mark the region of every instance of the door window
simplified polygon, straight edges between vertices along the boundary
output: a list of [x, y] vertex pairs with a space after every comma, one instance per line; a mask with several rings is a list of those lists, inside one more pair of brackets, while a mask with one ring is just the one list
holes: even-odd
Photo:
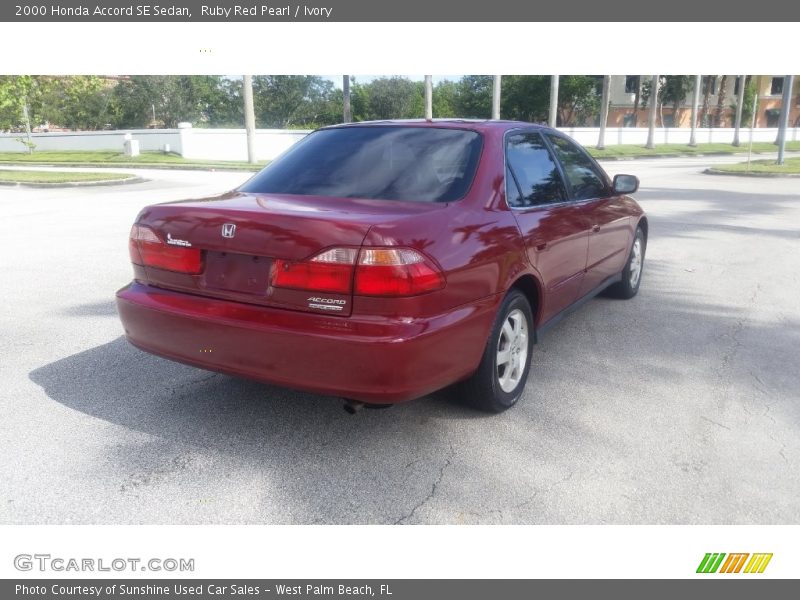
[[556, 163], [540, 134], [534, 131], [513, 134], [508, 137], [506, 145], [507, 167], [507, 201], [510, 207], [524, 208], [559, 202], [566, 200], [566, 192]]
[[582, 200], [606, 196], [608, 192], [608, 187], [605, 177], [601, 174], [591, 158], [579, 147], [565, 138], [553, 135], [547, 135], [564, 170], [566, 178], [572, 190], [572, 196], [574, 200]]

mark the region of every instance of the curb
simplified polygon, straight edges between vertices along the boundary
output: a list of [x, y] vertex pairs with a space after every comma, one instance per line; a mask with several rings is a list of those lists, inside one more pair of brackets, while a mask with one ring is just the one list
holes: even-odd
[[800, 174], [794, 173], [781, 173], [759, 172], [734, 172], [721, 170], [712, 168], [708, 168], [703, 171], [703, 173], [713, 175], [733, 176], [738, 177], [750, 177], [773, 178], [800, 178]]
[[0, 186], [17, 187], [48, 188], [92, 187], [105, 186], [125, 185], [150, 181], [141, 177], [135, 176], [129, 178], [97, 181], [52, 183], [34, 182], [12, 182], [0, 181]]

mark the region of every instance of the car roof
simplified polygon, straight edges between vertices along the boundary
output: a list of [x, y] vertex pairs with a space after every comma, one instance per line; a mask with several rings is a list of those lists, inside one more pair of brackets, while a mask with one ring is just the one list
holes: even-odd
[[331, 125], [322, 129], [357, 127], [388, 126], [404, 126], [463, 129], [478, 131], [503, 131], [524, 127], [552, 131], [556, 131], [546, 125], [519, 121], [458, 118], [438, 118], [434, 119], [413, 119], [364, 121]]

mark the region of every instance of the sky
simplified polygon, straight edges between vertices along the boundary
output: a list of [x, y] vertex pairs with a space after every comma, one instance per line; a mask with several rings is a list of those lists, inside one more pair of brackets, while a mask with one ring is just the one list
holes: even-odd
[[[391, 75], [351, 75], [358, 83], [368, 83], [375, 79], [383, 77], [391, 77]], [[441, 81], [446, 80], [456, 81], [462, 77], [462, 75], [432, 75], [432, 81], [434, 86]], [[323, 77], [332, 81], [337, 89], [342, 89], [342, 75], [323, 75]], [[424, 75], [404, 74], [400, 76], [406, 77], [414, 81], [424, 81]]]

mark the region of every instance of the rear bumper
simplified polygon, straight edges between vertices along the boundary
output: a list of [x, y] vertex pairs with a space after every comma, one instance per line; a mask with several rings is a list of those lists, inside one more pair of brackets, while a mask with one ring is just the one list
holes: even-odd
[[467, 377], [477, 368], [499, 299], [491, 297], [429, 319], [345, 318], [275, 309], [169, 291], [134, 282], [117, 292], [117, 305], [127, 338], [134, 345], [153, 354], [202, 368], [311, 392], [376, 403], [396, 403], [420, 397]]

